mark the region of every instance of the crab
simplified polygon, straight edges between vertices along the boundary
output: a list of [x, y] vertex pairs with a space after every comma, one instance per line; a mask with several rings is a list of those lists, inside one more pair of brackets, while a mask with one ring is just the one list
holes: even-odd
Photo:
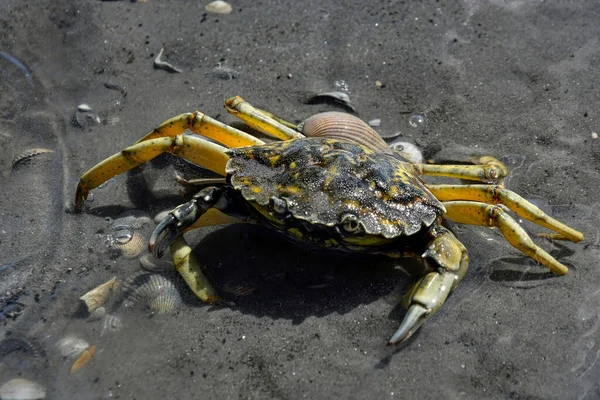
[[[182, 114], [164, 122], [134, 144], [99, 163], [82, 176], [76, 190], [75, 207], [80, 211], [90, 191], [112, 177], [138, 166], [163, 153], [170, 153], [226, 177], [203, 184], [191, 200], [175, 208], [157, 225], [149, 241], [149, 250], [160, 258], [169, 247], [175, 267], [198, 298], [209, 304], [220, 299], [182, 234], [192, 229], [235, 221], [257, 222], [284, 234], [291, 240], [344, 251], [386, 255], [390, 257], [420, 256], [427, 270], [404, 295], [402, 302], [407, 311], [397, 330], [389, 340], [390, 344], [403, 343], [428, 319], [436, 313], [460, 283], [468, 269], [468, 251], [450, 229], [446, 221], [497, 228], [510, 244], [557, 275], [565, 275], [569, 269], [532, 241], [510, 212], [555, 232], [544, 234], [546, 238], [578, 242], [583, 239], [583, 234], [543, 213], [540, 209], [517, 194], [502, 187], [502, 180], [509, 172], [495, 157], [477, 157], [471, 165], [444, 165], [410, 162], [391, 150], [380, 138], [359, 132], [364, 123], [355, 117], [340, 113], [323, 116], [320, 130], [301, 133], [295, 126], [267, 112], [257, 109], [237, 96], [226, 100], [226, 109], [260, 132], [279, 140], [268, 143], [198, 112]], [[437, 176], [473, 181], [473, 184], [429, 184], [422, 177]], [[348, 135], [354, 123], [359, 127], [356, 136]], [[183, 133], [188, 129], [197, 135]]]

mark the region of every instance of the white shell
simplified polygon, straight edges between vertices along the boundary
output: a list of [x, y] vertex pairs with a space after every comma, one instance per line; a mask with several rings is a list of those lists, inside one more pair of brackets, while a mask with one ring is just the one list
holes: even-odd
[[45, 387], [35, 382], [21, 378], [15, 378], [3, 384], [0, 388], [0, 399], [5, 400], [27, 400], [46, 399], [46, 391]]
[[103, 327], [100, 336], [102, 336], [108, 333], [112, 333], [120, 331], [123, 327], [123, 323], [120, 317], [111, 314], [107, 314], [103, 320]]
[[56, 347], [62, 357], [71, 358], [76, 358], [82, 353], [90, 347], [88, 342], [74, 335], [67, 335], [56, 343]]
[[182, 299], [175, 282], [174, 274], [142, 274], [132, 279], [124, 285], [123, 289], [127, 295], [126, 300], [146, 308], [157, 314], [174, 312], [182, 303]]
[[205, 11], [210, 12], [208, 13], [224, 14], [228, 14], [232, 12], [232, 6], [228, 3], [226, 2], [221, 0], [217, 0], [210, 3], [205, 6]]
[[390, 144], [390, 148], [401, 155], [405, 159], [413, 163], [421, 163], [424, 161], [424, 157], [418, 147], [414, 144], [407, 142], [395, 142]]

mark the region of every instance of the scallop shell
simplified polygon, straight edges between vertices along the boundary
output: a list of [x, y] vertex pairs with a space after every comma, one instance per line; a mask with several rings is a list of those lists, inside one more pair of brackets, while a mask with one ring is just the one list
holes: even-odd
[[17, 378], [9, 380], [0, 387], [0, 398], [3, 400], [29, 400], [46, 399], [46, 391], [45, 387], [35, 382], [21, 378]]
[[342, 112], [324, 112], [313, 116], [307, 119], [301, 126], [302, 133], [309, 137], [323, 137], [344, 140], [359, 144], [368, 147], [374, 151], [391, 154], [392, 152], [388, 145], [375, 130], [359, 118]]
[[22, 152], [16, 156], [14, 158], [12, 162], [12, 168], [15, 168], [22, 164], [23, 164], [35, 157], [43, 154], [54, 153], [54, 150], [42, 148], [32, 148], [34, 149], [29, 149]]
[[111, 314], [107, 314], [103, 320], [103, 327], [100, 336], [102, 336], [107, 333], [112, 333], [120, 331], [123, 327], [123, 323], [120, 317]]
[[56, 347], [62, 357], [71, 358], [75, 358], [79, 356], [90, 347], [88, 342], [74, 335], [67, 335], [56, 343]]
[[174, 312], [181, 305], [182, 299], [180, 294], [173, 274], [143, 274], [134, 278], [124, 286], [127, 300], [133, 303], [149, 309], [153, 312], [158, 314]]
[[205, 11], [210, 13], [223, 14], [228, 14], [232, 12], [232, 6], [228, 3], [224, 1], [221, 0], [217, 0], [210, 3], [205, 6]]
[[88, 292], [79, 298], [85, 305], [89, 313], [92, 313], [106, 302], [114, 291], [118, 284], [115, 276], [112, 279]]

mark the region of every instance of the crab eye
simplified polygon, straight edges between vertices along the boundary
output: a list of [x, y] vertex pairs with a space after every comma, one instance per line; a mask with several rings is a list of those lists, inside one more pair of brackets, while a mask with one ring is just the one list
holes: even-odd
[[341, 220], [343, 229], [347, 232], [351, 233], [355, 233], [359, 231], [360, 229], [360, 224], [358, 219], [355, 215], [351, 214], [346, 214], [342, 216]]

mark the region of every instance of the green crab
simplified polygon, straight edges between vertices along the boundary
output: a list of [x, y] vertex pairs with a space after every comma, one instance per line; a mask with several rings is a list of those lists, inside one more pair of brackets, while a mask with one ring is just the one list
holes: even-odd
[[[157, 226], [149, 241], [149, 249], [159, 258], [169, 247], [176, 268], [196, 295], [206, 303], [219, 299], [183, 236], [187, 230], [234, 221], [257, 222], [281, 232], [296, 241], [340, 250], [398, 257], [420, 255], [427, 266], [427, 271], [404, 296], [403, 304], [408, 310], [398, 329], [389, 340], [390, 344], [403, 343], [442, 306], [449, 295], [459, 284], [468, 269], [468, 254], [466, 248], [445, 225], [445, 220], [498, 228], [510, 244], [559, 275], [567, 274], [566, 267], [537, 245], [509, 214], [509, 209], [520, 217], [555, 231], [545, 237], [576, 242], [583, 240], [583, 234], [552, 218], [515, 193], [502, 187], [501, 180], [508, 172], [505, 166], [493, 157], [479, 157], [470, 165], [441, 165], [410, 162], [391, 150], [375, 132], [356, 117], [340, 113], [325, 113], [312, 117], [303, 124], [301, 133], [294, 125], [253, 107], [238, 96], [226, 100], [226, 109], [252, 127], [280, 141], [268, 143], [198, 112], [182, 114], [161, 124], [139, 141], [96, 165], [82, 176], [76, 190], [75, 207], [80, 210], [90, 190], [111, 178], [167, 152], [226, 177], [202, 189], [188, 202], [177, 207]], [[441, 176], [480, 182], [467, 185], [427, 184], [420, 176]], [[195, 135], [182, 135], [188, 129], [223, 145], [217, 144]]]

